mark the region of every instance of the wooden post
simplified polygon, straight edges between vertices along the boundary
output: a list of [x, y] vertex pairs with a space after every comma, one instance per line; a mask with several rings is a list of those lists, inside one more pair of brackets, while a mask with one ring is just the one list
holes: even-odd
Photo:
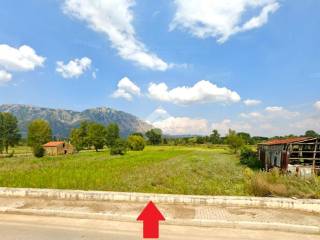
[[318, 139], [316, 139], [314, 150], [313, 159], [313, 173], [315, 176], [316, 172], [316, 159], [317, 149], [318, 143]]

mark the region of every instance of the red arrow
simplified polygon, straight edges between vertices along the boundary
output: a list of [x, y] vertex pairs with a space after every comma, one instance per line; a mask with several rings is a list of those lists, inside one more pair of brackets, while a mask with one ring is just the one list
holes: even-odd
[[151, 200], [143, 210], [137, 219], [137, 221], [143, 221], [143, 237], [146, 238], [153, 238], [155, 239], [159, 238], [159, 221], [164, 221], [165, 219], [164, 217], [152, 201]]

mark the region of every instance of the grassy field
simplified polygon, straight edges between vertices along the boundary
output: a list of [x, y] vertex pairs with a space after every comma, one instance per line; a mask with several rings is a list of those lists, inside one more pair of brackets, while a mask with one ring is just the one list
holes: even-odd
[[240, 164], [239, 156], [233, 154], [227, 146], [220, 145], [198, 147], [193, 146], [148, 146], [143, 152], [129, 152], [123, 156], [111, 156], [107, 150], [99, 152], [87, 151], [72, 155], [53, 157], [46, 157], [39, 159], [32, 156], [28, 147], [18, 147], [15, 151], [15, 156], [10, 158], [0, 158], [0, 186], [7, 187], [21, 187], [92, 190], [140, 192], [209, 195], [237, 195], [272, 196], [307, 198], [320, 198], [320, 178], [315, 177], [306, 179], [299, 177], [280, 174], [277, 170], [270, 172], [262, 172], [256, 169], [252, 170]]
[[239, 163], [237, 157], [224, 147], [211, 149], [198, 147], [170, 147], [161, 146], [157, 147], [148, 147], [142, 152], [129, 152], [124, 156], [110, 156], [107, 151], [101, 152], [84, 152], [74, 155], [54, 157], [45, 157], [41, 159], [37, 159], [30, 156], [22, 156], [10, 158], [0, 159], [0, 186], [15, 187], [49, 188], [95, 190], [122, 191], [188, 194], [215, 195], [247, 195], [244, 183], [243, 168]]

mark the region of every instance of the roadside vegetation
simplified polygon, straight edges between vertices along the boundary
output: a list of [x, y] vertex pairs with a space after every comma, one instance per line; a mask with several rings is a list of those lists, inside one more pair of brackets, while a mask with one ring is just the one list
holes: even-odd
[[[93, 122], [84, 121], [76, 128], [71, 131], [68, 139], [58, 139], [53, 136], [50, 124], [42, 119], [38, 119], [29, 123], [27, 138], [20, 138], [17, 119], [9, 113], [0, 113], [0, 186], [7, 187], [21, 187], [121, 191], [213, 195], [246, 195], [268, 197], [320, 198], [320, 177], [305, 178], [284, 174], [275, 169], [270, 172], [260, 171], [261, 167], [257, 157], [256, 144], [267, 139], [262, 137], [251, 137], [248, 133], [242, 132], [238, 133], [232, 130], [223, 138], [216, 129], [208, 136], [173, 137], [163, 135], [160, 129], [152, 129], [144, 133], [133, 133], [126, 137], [120, 136], [118, 124], [112, 123], [106, 126]], [[45, 155], [43, 144], [53, 140], [67, 141], [72, 143], [76, 150], [76, 154], [51, 157]], [[313, 137], [320, 136], [315, 132], [311, 130], [304, 135]]]

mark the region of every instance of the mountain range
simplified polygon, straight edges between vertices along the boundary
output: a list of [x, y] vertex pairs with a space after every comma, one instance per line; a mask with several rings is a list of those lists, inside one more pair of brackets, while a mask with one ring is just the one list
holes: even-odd
[[125, 112], [116, 110], [111, 108], [103, 107], [88, 109], [80, 112], [78, 111], [67, 110], [38, 107], [29, 105], [11, 104], [5, 104], [0, 106], [0, 112], [9, 112], [16, 116], [18, 120], [20, 129], [22, 136], [26, 136], [27, 132], [27, 127], [30, 122], [35, 119], [43, 119], [49, 122], [52, 128], [54, 136], [58, 138], [64, 138], [68, 137], [71, 129], [74, 128], [79, 127], [80, 123], [85, 120], [100, 123], [106, 125], [110, 123], [117, 123], [119, 126], [121, 135], [126, 136], [134, 132], [145, 132], [151, 129], [153, 126], [135, 116]]

